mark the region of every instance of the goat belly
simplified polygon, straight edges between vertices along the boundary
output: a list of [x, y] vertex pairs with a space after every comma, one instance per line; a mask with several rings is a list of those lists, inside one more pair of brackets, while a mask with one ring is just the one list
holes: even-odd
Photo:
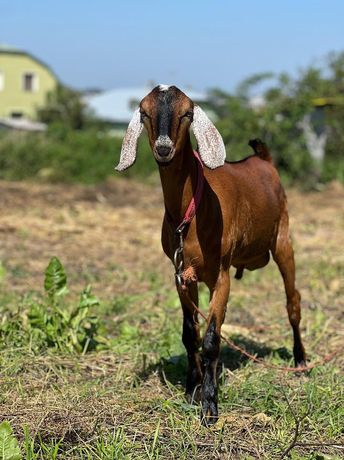
[[233, 254], [231, 265], [238, 269], [238, 276], [241, 269], [247, 269], [251, 271], [261, 268], [267, 265], [270, 259], [270, 243], [260, 241], [249, 245], [237, 246]]
[[245, 261], [243, 265], [240, 265], [245, 269], [247, 269], [251, 271], [261, 268], [267, 265], [270, 259], [270, 254], [271, 253], [267, 252], [257, 257], [252, 258], [246, 261]]

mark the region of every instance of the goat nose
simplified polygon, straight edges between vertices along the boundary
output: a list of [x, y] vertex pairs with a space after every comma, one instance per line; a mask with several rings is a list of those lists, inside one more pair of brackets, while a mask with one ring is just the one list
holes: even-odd
[[158, 146], [156, 149], [159, 156], [162, 157], [166, 157], [170, 154], [171, 150], [171, 147], [167, 146]]

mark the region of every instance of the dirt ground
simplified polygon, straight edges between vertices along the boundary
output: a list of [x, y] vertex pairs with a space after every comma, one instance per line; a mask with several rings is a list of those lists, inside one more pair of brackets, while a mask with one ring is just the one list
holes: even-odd
[[[163, 210], [161, 187], [150, 187], [127, 180], [110, 180], [104, 184], [96, 186], [20, 183], [0, 181], [0, 259], [6, 270], [6, 285], [18, 292], [41, 289], [44, 270], [51, 256], [57, 255], [65, 266], [71, 282], [81, 284], [89, 281], [102, 297], [127, 290], [136, 291], [135, 281], [139, 273], [157, 271], [168, 279], [172, 277], [172, 268], [162, 251], [160, 243], [160, 233]], [[288, 194], [291, 228], [296, 254], [297, 265], [305, 266], [307, 259], [330, 258], [331, 264], [344, 264], [344, 187], [337, 183], [331, 183], [324, 191], [304, 194], [290, 189]], [[331, 288], [340, 290], [342, 279], [334, 279]]]
[[[42, 291], [44, 271], [52, 255], [59, 257], [66, 269], [71, 291], [77, 293], [89, 282], [94, 292], [102, 301], [108, 301], [122, 294], [139, 294], [150, 288], [150, 276], [158, 275], [168, 288], [174, 290], [173, 267], [162, 251], [160, 237], [163, 208], [162, 193], [159, 185], [152, 187], [128, 180], [112, 179], [101, 185], [93, 186], [0, 182], [0, 260], [5, 271], [0, 287], [19, 295], [32, 291]], [[289, 205], [290, 223], [295, 252], [297, 271], [297, 284], [303, 299], [303, 311], [326, 307], [326, 313], [330, 318], [332, 332], [338, 329], [344, 317], [344, 281], [343, 277], [344, 257], [344, 186], [334, 181], [320, 192], [302, 193], [294, 188], [287, 191]], [[279, 276], [271, 275], [271, 270], [277, 270], [273, 262], [265, 269], [246, 274], [242, 282], [232, 282], [230, 303], [234, 303], [226, 322], [237, 323], [238, 327], [248, 325], [266, 328], [273, 319], [268, 308], [261, 310], [260, 305], [266, 298], [267, 306], [272, 301], [282, 303], [283, 285]], [[273, 311], [274, 318], [279, 321], [280, 311]], [[287, 331], [289, 326], [283, 314]]]
[[66, 269], [71, 284], [76, 288], [81, 284], [90, 281], [95, 290], [102, 293], [102, 297], [127, 290], [129, 284], [131, 289], [135, 290], [134, 282], [138, 272], [153, 270], [161, 263], [163, 272], [167, 269], [168, 264], [160, 248], [160, 228], [163, 210], [160, 189], [152, 189], [136, 183], [118, 180], [94, 187], [89, 187], [74, 185], [54, 185], [4, 182], [0, 182], [0, 204], [1, 208], [0, 223], [0, 258], [7, 271], [6, 284], [16, 291], [22, 292], [32, 289], [40, 289], [42, 285], [42, 275], [51, 256], [55, 255], [60, 258]]

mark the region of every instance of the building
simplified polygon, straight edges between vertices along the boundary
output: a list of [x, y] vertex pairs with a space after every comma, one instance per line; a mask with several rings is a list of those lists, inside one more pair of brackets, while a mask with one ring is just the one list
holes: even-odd
[[[120, 133], [127, 128], [127, 126], [131, 119], [134, 111], [140, 102], [153, 88], [154, 84], [148, 86], [125, 88], [120, 88], [108, 91], [105, 91], [99, 94], [88, 95], [84, 98], [91, 112], [94, 117], [113, 126]], [[191, 99], [197, 103], [203, 103], [207, 101], [207, 97], [204, 93], [196, 92], [192, 90], [182, 89]]]
[[38, 108], [44, 105], [47, 93], [51, 91], [56, 87], [58, 80], [52, 71], [46, 64], [29, 53], [9, 46], [0, 45], [0, 118], [22, 118], [35, 119], [37, 107]]

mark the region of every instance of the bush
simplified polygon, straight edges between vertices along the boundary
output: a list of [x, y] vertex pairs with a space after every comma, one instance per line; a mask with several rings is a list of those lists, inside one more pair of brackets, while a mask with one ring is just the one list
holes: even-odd
[[[101, 182], [111, 175], [115, 175], [114, 168], [118, 161], [121, 148], [122, 139], [108, 136], [102, 132], [93, 130], [77, 131], [66, 129], [62, 124], [52, 124], [47, 133], [20, 133], [20, 135], [12, 133], [1, 133], [0, 138], [0, 179], [17, 180], [36, 178], [53, 182], [80, 182], [90, 184]], [[147, 140], [144, 136], [139, 146], [138, 160], [136, 166], [125, 173], [126, 177], [138, 177], [143, 179], [156, 170], [152, 154]]]
[[[251, 108], [250, 88], [272, 74], [258, 74], [244, 80], [233, 95], [215, 89], [209, 94], [208, 106], [218, 117], [218, 126], [228, 150], [229, 160], [238, 160], [252, 153], [247, 144], [249, 139], [259, 137], [267, 143], [280, 174], [290, 182], [296, 181], [310, 187], [320, 180], [325, 181], [334, 179], [343, 180], [344, 170], [343, 154], [344, 142], [344, 101], [343, 97], [344, 53], [328, 57], [326, 69], [310, 68], [300, 74], [298, 78], [292, 78], [285, 74], [280, 75], [274, 85], [263, 92], [264, 103], [261, 108]], [[51, 124], [46, 134], [25, 133], [3, 133], [0, 137], [0, 179], [18, 180], [38, 177], [46, 181], [96, 183], [116, 174], [112, 171], [119, 158], [122, 139], [110, 137], [107, 133], [109, 127], [87, 118], [79, 95], [61, 87], [49, 100], [40, 117]], [[138, 159], [134, 168], [129, 169], [124, 176], [147, 180], [157, 169], [146, 136], [142, 136], [138, 150]], [[312, 118], [312, 130], [327, 132], [327, 140], [323, 162], [314, 159], [308, 150], [302, 125], [308, 117]], [[315, 100], [326, 101], [317, 106]], [[72, 130], [73, 126], [85, 129]]]
[[86, 287], [81, 293], [79, 302], [71, 307], [67, 306], [64, 300], [65, 296], [68, 292], [67, 285], [67, 278], [63, 266], [57, 258], [53, 257], [46, 269], [44, 282], [45, 296], [42, 301], [35, 300], [27, 298], [15, 313], [9, 312], [4, 314], [0, 323], [0, 342], [3, 349], [29, 346], [32, 351], [43, 351], [49, 348], [53, 348], [65, 353], [84, 353], [95, 349], [98, 343], [97, 337], [98, 319], [90, 314], [91, 308], [99, 305], [98, 299], [92, 295], [90, 286]]

